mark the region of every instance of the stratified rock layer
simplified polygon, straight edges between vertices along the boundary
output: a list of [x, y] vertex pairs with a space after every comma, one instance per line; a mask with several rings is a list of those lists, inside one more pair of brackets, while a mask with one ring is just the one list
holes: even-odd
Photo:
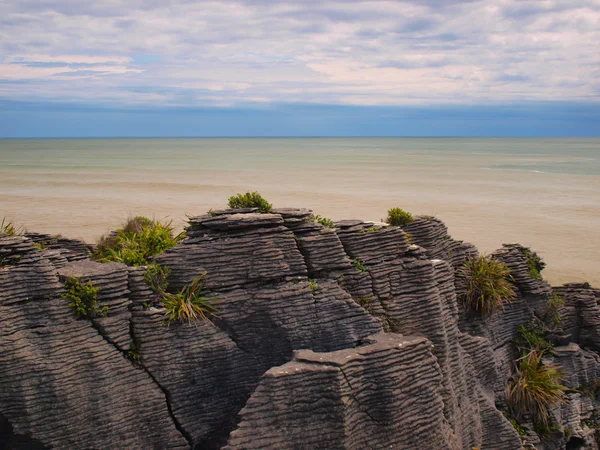
[[[498, 408], [506, 409], [505, 389], [517, 356], [513, 341], [519, 324], [549, 315], [549, 295], [562, 296], [564, 304], [557, 303], [562, 321], [551, 334], [560, 345], [544, 361], [564, 368], [571, 402], [553, 409], [551, 419], [563, 428], [552, 441], [536, 434], [527, 423], [527, 443], [543, 443], [545, 450], [583, 442], [593, 449], [599, 401], [593, 394], [600, 372], [600, 329], [599, 292], [582, 283], [552, 289], [540, 276], [534, 252], [516, 244], [506, 245], [492, 255], [511, 269], [517, 297], [487, 318], [466, 310], [462, 301], [464, 261], [478, 252], [472, 245], [451, 238], [441, 220], [421, 215], [404, 228], [357, 220], [340, 221], [334, 229], [320, 224], [308, 209], [280, 208], [263, 215], [251, 208], [220, 210], [191, 218], [186, 241], [156, 257], [156, 262], [169, 267], [169, 291], [174, 295], [202, 276], [202, 295], [218, 309], [210, 321], [166, 323], [162, 299], [145, 281], [146, 268], [90, 262], [88, 247], [79, 241], [31, 233], [24, 237], [0, 236], [0, 445], [9, 448], [186, 448], [209, 449], [296, 448], [361, 449], [366, 448], [517, 449], [522, 446], [517, 432]], [[99, 288], [97, 303], [108, 308], [108, 315], [78, 320], [63, 295], [65, 280], [71, 276]]]

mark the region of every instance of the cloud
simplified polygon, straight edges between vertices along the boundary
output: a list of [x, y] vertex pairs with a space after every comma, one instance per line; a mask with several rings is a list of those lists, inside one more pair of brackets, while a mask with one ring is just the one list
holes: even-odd
[[478, 103], [550, 100], [565, 101], [596, 101], [600, 100], [600, 0], [361, 1], [320, 1], [314, 0], [273, 2], [264, 0], [195, 2], [189, 1], [127, 0], [95, 2], [68, 0], [23, 0], [0, 3], [0, 99], [24, 101], [43, 98], [86, 102], [186, 106], [236, 105], [250, 102], [273, 103], [310, 103], [375, 105]]

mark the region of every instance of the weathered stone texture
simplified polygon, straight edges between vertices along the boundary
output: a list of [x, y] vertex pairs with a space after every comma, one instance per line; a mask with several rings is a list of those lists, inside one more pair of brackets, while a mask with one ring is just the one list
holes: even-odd
[[448, 435], [443, 413], [441, 390], [441, 373], [430, 350], [431, 345], [425, 338], [407, 338], [393, 334], [380, 334], [366, 341], [365, 346], [328, 353], [317, 353], [307, 350], [296, 352], [293, 362], [269, 370], [241, 413], [242, 421], [232, 434], [226, 449], [271, 449], [316, 448], [339, 449], [391, 448], [400, 449], [427, 448], [445, 449], [457, 448]]

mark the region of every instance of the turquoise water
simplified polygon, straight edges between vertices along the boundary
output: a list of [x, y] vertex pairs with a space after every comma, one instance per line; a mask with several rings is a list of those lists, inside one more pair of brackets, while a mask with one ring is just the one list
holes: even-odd
[[377, 165], [382, 158], [406, 157], [419, 160], [444, 155], [503, 156], [508, 162], [501, 164], [482, 165], [481, 168], [584, 175], [600, 175], [600, 139], [550, 139], [410, 138], [251, 138], [183, 139], [57, 139], [35, 140], [0, 140], [0, 155], [2, 168], [22, 171], [121, 169], [131, 168], [150, 169], [160, 168], [184, 170], [204, 168], [222, 169], [241, 168], [263, 169], [294, 166], [305, 167], [331, 165], [346, 167], [357, 165]]

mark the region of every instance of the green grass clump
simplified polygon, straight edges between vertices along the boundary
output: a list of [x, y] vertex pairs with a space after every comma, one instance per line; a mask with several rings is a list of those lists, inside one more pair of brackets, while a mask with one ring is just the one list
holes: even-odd
[[257, 192], [247, 192], [243, 194], [238, 193], [238, 194], [229, 198], [228, 203], [229, 207], [234, 209], [245, 208], [257, 208], [259, 213], [270, 213], [272, 209], [272, 204], [265, 199]]
[[510, 269], [503, 263], [493, 258], [490, 258], [484, 255], [470, 257], [465, 263], [463, 267], [463, 273], [465, 280], [465, 290], [463, 298], [468, 309], [475, 311], [479, 311], [483, 316], [489, 315], [494, 311], [503, 308], [504, 302], [508, 302], [517, 295], [516, 294], [509, 280], [510, 276]]
[[189, 285], [181, 289], [180, 293], [175, 293], [163, 292], [163, 303], [166, 309], [165, 321], [168, 326], [173, 322], [178, 321], [185, 321], [191, 324], [197, 322], [201, 319], [210, 322], [209, 316], [214, 316], [218, 309], [212, 304], [218, 299], [205, 297], [201, 296], [201, 292], [204, 286], [204, 281], [205, 273], [194, 279]]
[[314, 280], [309, 279], [308, 282], [308, 284], [310, 287], [313, 295], [315, 295], [318, 289], [318, 283]]
[[530, 414], [536, 424], [543, 426], [547, 428], [549, 412], [554, 405], [567, 402], [566, 392], [567, 388], [561, 384], [563, 377], [562, 371], [557, 367], [542, 364], [542, 352], [532, 351], [521, 359], [517, 368], [507, 387], [507, 404], [512, 415], [520, 420], [525, 414]]
[[313, 222], [317, 222], [326, 227], [330, 228], [335, 229], [336, 227], [335, 223], [330, 219], [325, 217], [323, 217], [317, 214], [313, 214], [312, 216], [311, 214], [310, 221]]
[[545, 264], [541, 258], [537, 254], [533, 252], [528, 248], [523, 248], [522, 251], [526, 259], [527, 264], [529, 273], [532, 278], [538, 280], [542, 280], [541, 272], [545, 266]]
[[357, 258], [353, 260], [353, 264], [355, 268], [362, 272], [366, 272], [367, 270], [367, 269], [358, 258]]
[[72, 308], [76, 316], [80, 318], [105, 317], [109, 311], [108, 305], [100, 305], [97, 301], [97, 296], [100, 288], [94, 287], [90, 280], [86, 284], [82, 284], [79, 278], [75, 277], [68, 277], [65, 281], [65, 286], [67, 290], [61, 297], [65, 299], [69, 300], [68, 306]]
[[520, 335], [514, 342], [523, 355], [527, 354], [533, 351], [537, 352], [541, 354], [547, 352], [553, 353], [553, 345], [546, 339], [548, 330], [542, 322], [532, 319], [523, 325], [519, 325], [517, 329]]
[[515, 429], [519, 435], [520, 436], [522, 437], [527, 435], [527, 433], [525, 429], [513, 418], [512, 418], [509, 420], [511, 424]]
[[168, 284], [168, 278], [171, 273], [171, 269], [167, 266], [159, 264], [155, 262], [152, 262], [147, 265], [145, 276], [145, 280], [153, 291], [161, 293], [167, 290]]
[[165, 223], [138, 216], [127, 221], [122, 228], [102, 238], [97, 245], [92, 255], [92, 259], [99, 262], [120, 262], [132, 266], [149, 265], [151, 257], [155, 256], [175, 246], [186, 236], [182, 233], [174, 237], [171, 222]]
[[393, 226], [404, 226], [409, 224], [415, 220], [412, 214], [398, 207], [388, 209], [388, 214], [386, 222]]

